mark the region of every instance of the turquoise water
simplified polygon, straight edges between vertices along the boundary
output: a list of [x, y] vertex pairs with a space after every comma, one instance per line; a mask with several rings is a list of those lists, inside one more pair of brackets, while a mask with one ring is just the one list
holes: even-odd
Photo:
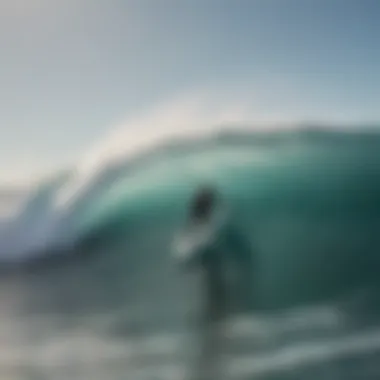
[[[231, 219], [250, 244], [255, 275], [251, 279], [252, 296], [246, 305], [241, 304], [226, 324], [226, 345], [222, 362], [228, 379], [377, 379], [380, 373], [376, 359], [380, 349], [380, 334], [378, 314], [380, 223], [380, 135], [373, 132], [306, 131], [241, 134], [233, 133], [158, 148], [131, 160], [114, 162], [96, 172], [89, 181], [81, 181], [73, 170], [59, 175], [34, 190], [16, 218], [9, 223], [8, 238], [2, 249], [3, 269], [0, 281], [0, 378], [13, 380], [46, 379], [176, 379], [195, 370], [194, 362], [201, 337], [195, 321], [201, 296], [198, 273], [183, 273], [172, 258], [170, 248], [173, 237], [183, 224], [189, 199], [198, 186], [204, 183], [216, 185], [231, 211]], [[75, 196], [69, 201], [63, 196], [71, 190]]]

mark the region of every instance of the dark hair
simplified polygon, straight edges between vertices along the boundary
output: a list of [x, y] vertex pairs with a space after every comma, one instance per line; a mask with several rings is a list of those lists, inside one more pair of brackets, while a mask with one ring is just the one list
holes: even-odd
[[196, 193], [192, 201], [190, 208], [190, 214], [191, 218], [196, 219], [207, 219], [212, 213], [216, 203], [217, 197], [216, 191], [209, 187], [203, 187]]

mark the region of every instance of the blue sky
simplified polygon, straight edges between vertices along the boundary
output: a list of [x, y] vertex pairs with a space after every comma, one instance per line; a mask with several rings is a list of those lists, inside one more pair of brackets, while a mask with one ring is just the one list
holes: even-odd
[[141, 115], [147, 115], [159, 104], [166, 104], [165, 109], [177, 106], [176, 99], [188, 96], [201, 98], [206, 93], [216, 109], [224, 109], [231, 103], [250, 109], [250, 119], [281, 118], [299, 120], [341, 120], [345, 122], [372, 122], [380, 120], [380, 2], [376, 0], [86, 0], [0, 0], [0, 81], [1, 85], [0, 132], [0, 180], [31, 176], [75, 159], [89, 146], [111, 133], [115, 126]]

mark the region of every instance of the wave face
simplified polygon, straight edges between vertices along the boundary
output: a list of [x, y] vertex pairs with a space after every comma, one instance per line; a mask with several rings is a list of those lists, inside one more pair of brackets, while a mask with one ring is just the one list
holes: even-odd
[[[30, 322], [33, 315], [55, 315], [54, 323], [67, 323], [68, 315], [84, 328], [83, 316], [101, 318], [108, 338], [112, 335], [132, 337], [137, 330], [146, 334], [161, 327], [183, 330], [181, 326], [189, 310], [197, 309], [197, 281], [180, 273], [171, 259], [170, 245], [172, 238], [184, 221], [190, 197], [200, 185], [209, 184], [217, 187], [231, 210], [234, 222], [247, 238], [252, 249], [255, 276], [250, 280], [255, 296], [250, 307], [257, 313], [273, 313], [294, 308], [332, 305], [334, 311], [343, 309], [356, 320], [370, 320], [378, 305], [380, 257], [380, 134], [373, 132], [348, 132], [308, 128], [303, 130], [268, 132], [226, 132], [202, 138], [166, 143], [139, 155], [104, 163], [87, 176], [74, 169], [61, 173], [33, 189], [11, 217], [2, 220], [0, 247], [3, 266], [9, 270], [12, 263], [34, 264], [32, 272], [23, 272], [22, 283], [28, 285], [20, 292], [18, 279], [15, 292], [24, 296], [12, 310], [26, 309]], [[302, 346], [289, 348], [301, 352], [300, 360], [326, 361], [341, 355], [351, 338], [343, 334], [343, 340], [330, 342], [324, 355], [314, 346], [302, 354]], [[252, 371], [265, 375], [265, 363], [269, 360], [274, 364], [267, 367], [284, 370], [298, 361], [279, 351], [279, 358], [271, 357], [264, 349], [262, 361], [252, 362]], [[162, 378], [168, 378], [182, 369], [169, 368]], [[83, 335], [82, 345], [99, 337]], [[114, 340], [113, 347], [105, 349], [121, 355]], [[370, 348], [372, 343], [359, 332], [358, 342], [365, 339]], [[66, 259], [54, 265], [53, 257]], [[350, 343], [353, 348], [348, 355], [355, 355], [355, 343]], [[105, 323], [114, 317], [119, 322]], [[358, 375], [360, 379], [372, 378]]]

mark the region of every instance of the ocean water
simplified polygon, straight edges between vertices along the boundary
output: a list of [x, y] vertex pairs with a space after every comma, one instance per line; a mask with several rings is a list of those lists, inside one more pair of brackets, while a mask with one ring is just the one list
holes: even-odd
[[380, 346], [379, 296], [380, 280], [380, 133], [358, 128], [353, 131], [311, 128], [273, 132], [227, 132], [195, 139], [164, 143], [144, 152], [104, 163], [89, 173], [71, 167], [25, 191], [13, 211], [2, 216], [0, 227], [0, 380], [121, 379], [161, 380], [197, 378], [197, 360], [203, 333], [197, 322], [202, 294], [198, 272], [183, 272], [173, 258], [170, 244], [184, 222], [190, 197], [202, 183], [216, 186], [231, 212], [230, 217], [251, 246], [253, 274], [249, 281], [252, 297], [238, 304], [222, 326], [223, 344], [218, 360], [225, 379], [332, 379], [378, 379]]

